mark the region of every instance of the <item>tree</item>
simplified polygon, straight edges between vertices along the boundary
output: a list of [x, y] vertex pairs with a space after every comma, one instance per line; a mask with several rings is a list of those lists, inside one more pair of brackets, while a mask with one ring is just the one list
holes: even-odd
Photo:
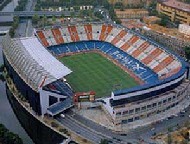
[[11, 38], [13, 38], [15, 34], [15, 32], [13, 28], [11, 27], [9, 31], [9, 34]]
[[185, 49], [185, 55], [188, 60], [190, 60], [190, 46], [186, 46]]
[[168, 134], [167, 139], [167, 144], [172, 144], [172, 139], [171, 134]]
[[114, 6], [115, 9], [119, 9], [123, 11], [125, 8], [125, 7], [122, 2], [116, 2]]
[[19, 23], [19, 17], [18, 16], [14, 16], [13, 19], [13, 24], [12, 25], [13, 29], [16, 29], [18, 27]]
[[0, 124], [0, 143], [9, 144], [23, 144], [23, 142], [21, 138], [16, 134], [13, 133], [9, 131], [8, 130], [4, 125]]
[[188, 140], [186, 139], [185, 139], [180, 143], [183, 144], [188, 144]]
[[75, 12], [70, 12], [71, 17], [72, 19], [75, 15]]
[[42, 19], [43, 26], [47, 25], [47, 17], [44, 15]]
[[61, 15], [61, 18], [64, 18], [65, 16], [63, 12]]
[[102, 16], [101, 12], [98, 11], [94, 13], [95, 16], [100, 19], [103, 19], [103, 14]]
[[107, 139], [101, 139], [100, 144], [109, 144], [109, 143]]
[[55, 22], [56, 20], [56, 18], [54, 14], [52, 17], [52, 21]]
[[162, 14], [160, 14], [161, 21], [160, 22], [161, 27], [162, 26], [166, 26], [168, 22], [168, 17], [166, 15]]
[[37, 24], [40, 19], [40, 18], [36, 13], [34, 16], [33, 14], [32, 21], [33, 24]]
[[5, 127], [4, 125], [0, 124], [0, 138], [3, 138], [4, 137], [6, 132], [8, 131]]
[[1, 64], [0, 67], [0, 72], [3, 72], [4, 68], [4, 64]]

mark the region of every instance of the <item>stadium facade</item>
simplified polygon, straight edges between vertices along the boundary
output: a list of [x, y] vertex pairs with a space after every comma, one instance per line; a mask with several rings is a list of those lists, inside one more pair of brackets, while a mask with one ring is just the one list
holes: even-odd
[[140, 85], [132, 88], [124, 89], [110, 92], [110, 97], [102, 98], [103, 102], [102, 107], [111, 118], [114, 124], [126, 124], [159, 114], [177, 106], [183, 101], [188, 98], [189, 88], [189, 68], [185, 61], [182, 58], [147, 38], [121, 26], [108, 24], [97, 24], [72, 25], [63, 27], [40, 30], [35, 31], [36, 36], [27, 38], [15, 39], [5, 38], [3, 44], [3, 52], [5, 63], [8, 73], [13, 80], [17, 88], [20, 92], [29, 102], [32, 108], [37, 114], [42, 115], [46, 114], [55, 115], [68, 108], [73, 105], [72, 98], [74, 92], [68, 83], [63, 80], [66, 75], [73, 74], [71, 70], [59, 62], [55, 57], [60, 57], [67, 55], [83, 52], [90, 52], [88, 51], [98, 52], [108, 56], [108, 57], [127, 69], [128, 73], [141, 83]]

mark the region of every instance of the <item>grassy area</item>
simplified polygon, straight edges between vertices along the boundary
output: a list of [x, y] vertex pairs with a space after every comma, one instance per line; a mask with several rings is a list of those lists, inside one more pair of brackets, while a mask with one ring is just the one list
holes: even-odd
[[62, 62], [73, 71], [71, 74], [66, 77], [67, 80], [73, 89], [77, 92], [86, 92], [92, 90], [96, 91], [96, 97], [98, 97], [109, 96], [113, 90], [132, 87], [138, 85], [133, 78], [119, 67], [114, 64], [110, 61], [99, 54], [95, 53], [88, 53], [84, 54], [81, 54], [64, 57], [59, 60]]

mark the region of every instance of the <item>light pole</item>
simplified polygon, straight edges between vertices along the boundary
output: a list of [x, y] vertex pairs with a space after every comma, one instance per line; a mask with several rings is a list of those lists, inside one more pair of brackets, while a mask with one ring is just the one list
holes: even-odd
[[14, 11], [14, 0], [13, 1], [13, 13]]

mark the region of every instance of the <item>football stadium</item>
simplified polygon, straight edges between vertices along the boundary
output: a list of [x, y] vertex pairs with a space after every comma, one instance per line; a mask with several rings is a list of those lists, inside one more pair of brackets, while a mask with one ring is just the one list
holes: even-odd
[[46, 114], [54, 116], [73, 106], [82, 96], [88, 97], [91, 102], [91, 95], [95, 96], [95, 100], [102, 102], [102, 108], [111, 119], [114, 124], [127, 124], [142, 120], [149, 117], [157, 115], [175, 108], [188, 98], [189, 88], [189, 68], [186, 62], [176, 54], [148, 38], [124, 27], [116, 24], [98, 23], [86, 23], [75, 25], [69, 25], [61, 27], [41, 29], [35, 29], [35, 36], [16, 39], [5, 38], [3, 42], [3, 51], [5, 66], [9, 75], [15, 84], [20, 93], [29, 101], [31, 107], [38, 115], [42, 115]]

